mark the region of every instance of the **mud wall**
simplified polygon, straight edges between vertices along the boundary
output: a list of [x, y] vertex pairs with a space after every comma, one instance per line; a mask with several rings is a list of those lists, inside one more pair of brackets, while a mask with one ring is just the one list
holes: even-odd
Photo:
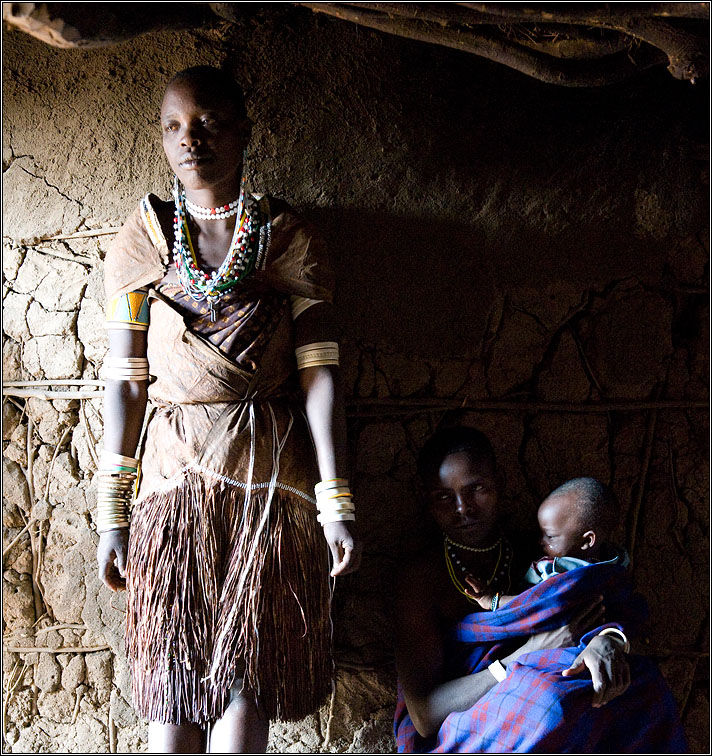
[[[171, 72], [195, 63], [229, 64], [246, 86], [254, 131], [249, 168], [254, 186], [290, 201], [321, 225], [331, 245], [338, 273], [342, 350], [360, 527], [366, 543], [363, 569], [337, 583], [334, 614], [339, 685], [329, 706], [300, 724], [273, 724], [269, 746], [276, 751], [390, 751], [394, 688], [391, 603], [396, 566], [419, 545], [413, 482], [414, 456], [425, 437], [452, 407], [470, 407], [466, 417], [491, 435], [505, 474], [510, 523], [527, 528], [543, 495], [567, 478], [587, 473], [612, 484], [622, 503], [618, 537], [632, 551], [635, 579], [651, 605], [651, 627], [637, 648], [657, 659], [673, 688], [694, 750], [708, 750], [708, 509], [707, 424], [708, 263], [705, 92], [655, 70], [634, 82], [598, 90], [572, 90], [544, 85], [478, 58], [378, 34], [298, 9], [272, 6], [238, 26], [218, 25], [212, 32], [152, 34], [105, 50], [54, 50], [14, 31], [4, 36], [3, 380], [96, 379], [104, 355], [102, 259], [111, 234], [148, 190], [167, 197], [169, 178], [155, 121], [161, 90]], [[39, 396], [3, 400], [4, 648], [6, 745], [13, 752], [145, 751], [146, 727], [130, 710], [130, 682], [121, 650], [124, 599], [100, 587], [94, 564], [95, 468], [102, 431], [100, 400]]]

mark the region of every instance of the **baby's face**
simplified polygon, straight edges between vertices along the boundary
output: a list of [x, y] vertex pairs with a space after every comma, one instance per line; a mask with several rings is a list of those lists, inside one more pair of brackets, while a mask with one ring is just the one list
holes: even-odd
[[539, 508], [537, 516], [542, 537], [540, 542], [547, 556], [552, 557], [572, 556], [582, 558], [583, 530], [578, 521], [576, 501], [576, 494], [572, 492], [550, 497], [544, 500]]

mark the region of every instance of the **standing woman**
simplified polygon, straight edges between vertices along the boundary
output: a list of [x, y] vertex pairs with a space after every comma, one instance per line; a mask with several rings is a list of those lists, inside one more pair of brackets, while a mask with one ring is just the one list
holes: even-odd
[[[361, 552], [351, 529], [354, 509], [346, 478], [345, 417], [338, 382], [338, 351], [331, 320], [333, 281], [318, 234], [284, 204], [246, 191], [243, 155], [251, 134], [242, 93], [231, 77], [216, 68], [196, 67], [177, 73], [168, 84], [161, 107], [162, 146], [175, 176], [172, 203], [147, 195], [119, 233], [104, 262], [110, 352], [104, 367], [106, 382], [104, 450], [100, 464], [98, 517], [100, 578], [113, 590], [128, 588], [127, 645], [136, 711], [149, 721], [149, 752], [265, 752], [270, 718], [300, 719], [317, 709], [332, 688], [329, 549], [334, 577], [357, 569]], [[148, 396], [154, 408], [141, 449], [137, 449]], [[140, 481], [129, 528], [128, 506], [139, 466]]]

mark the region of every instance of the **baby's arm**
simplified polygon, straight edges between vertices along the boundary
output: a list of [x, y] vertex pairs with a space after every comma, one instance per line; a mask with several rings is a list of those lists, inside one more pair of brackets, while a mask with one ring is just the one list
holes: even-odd
[[[494, 594], [484, 581], [480, 581], [468, 575], [465, 580], [471, 589], [465, 591], [469, 597], [478, 603], [483, 610], [491, 611], [505, 606], [516, 597], [513, 595]], [[494, 600], [497, 595], [496, 603]]]

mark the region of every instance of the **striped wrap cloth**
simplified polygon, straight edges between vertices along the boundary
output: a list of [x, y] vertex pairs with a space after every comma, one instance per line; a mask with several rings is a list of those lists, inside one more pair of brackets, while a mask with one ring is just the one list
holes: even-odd
[[607, 618], [617, 619], [583, 635], [578, 646], [527, 653], [508, 666], [506, 679], [499, 683], [467, 711], [450, 713], [436, 735], [425, 738], [418, 734], [408, 714], [400, 686], [394, 724], [398, 753], [684, 753], [688, 750], [672, 694], [655, 664], [646, 657], [630, 654], [631, 684], [627, 691], [601, 708], [592, 708], [593, 684], [587, 672], [570, 678], [561, 675], [591, 639], [604, 627], [620, 627], [629, 637], [639, 630], [648, 613], [643, 598], [634, 593], [626, 569], [618, 565], [590, 564], [553, 577], [523, 592], [502, 610], [470, 614], [454, 627], [448, 640], [449, 664], [447, 680], [481, 671], [522, 644], [526, 637], [558, 627], [598, 595], [603, 596]]

